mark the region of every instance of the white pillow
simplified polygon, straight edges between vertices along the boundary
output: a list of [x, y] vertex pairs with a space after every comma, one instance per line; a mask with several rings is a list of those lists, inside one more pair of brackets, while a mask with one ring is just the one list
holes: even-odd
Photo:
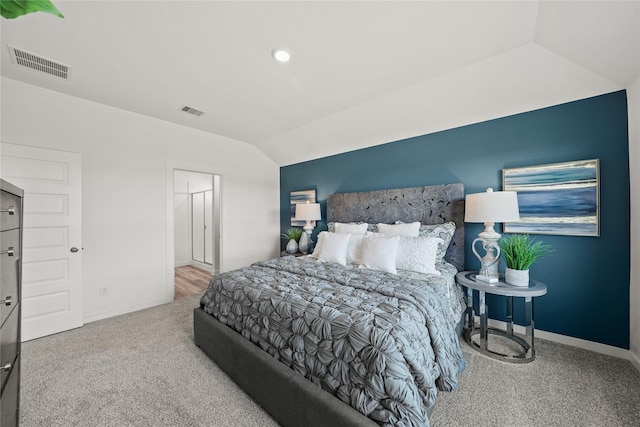
[[324, 235], [329, 233], [327, 231], [323, 231], [318, 234], [317, 238], [317, 242], [311, 255], [312, 257], [319, 258], [319, 254], [321, 249], [324, 237]]
[[318, 258], [323, 261], [337, 263], [342, 265], [346, 265], [346, 257], [347, 249], [351, 235], [349, 234], [325, 233], [322, 242], [321, 246], [319, 249]]
[[377, 229], [378, 233], [394, 236], [398, 236], [417, 237], [419, 234], [420, 222], [415, 222], [411, 223], [389, 224], [377, 223]]
[[400, 237], [396, 261], [396, 268], [399, 270], [405, 270], [431, 274], [440, 275], [440, 273], [435, 266], [438, 249], [439, 245], [444, 243], [442, 239], [429, 236], [424, 237]]
[[[359, 264], [361, 259], [363, 239], [364, 235], [351, 235], [347, 248], [346, 261], [347, 264]], [[313, 253], [311, 255], [312, 257], [319, 258], [320, 251], [323, 245], [325, 235], [332, 234], [327, 231], [323, 231], [318, 234], [317, 242], [314, 249]], [[369, 234], [371, 232], [366, 232]]]
[[366, 223], [355, 224], [351, 223], [341, 223], [335, 222], [335, 233], [344, 234], [352, 234], [363, 235], [367, 232], [368, 224]]
[[[365, 235], [354, 235], [352, 234], [348, 245], [347, 250], [346, 260], [347, 264], [360, 264], [362, 257], [362, 249]], [[367, 235], [373, 233], [367, 232]]]
[[362, 258], [359, 267], [393, 273], [397, 273], [396, 266], [396, 259], [399, 241], [399, 236], [367, 235], [363, 237], [362, 254]]

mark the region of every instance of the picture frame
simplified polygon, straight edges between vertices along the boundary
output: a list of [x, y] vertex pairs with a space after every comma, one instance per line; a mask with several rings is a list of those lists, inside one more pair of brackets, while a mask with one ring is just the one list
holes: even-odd
[[[295, 221], [296, 207], [298, 203], [316, 203], [316, 189], [306, 190], [294, 191], [290, 192], [290, 205], [291, 227], [302, 227], [306, 225], [306, 221], [300, 220]], [[316, 221], [310, 221], [314, 228], [316, 225]]]
[[520, 222], [503, 223], [503, 233], [538, 234], [598, 237], [600, 232], [599, 221], [600, 202], [599, 177], [599, 159], [577, 161], [503, 169], [503, 191], [517, 191], [520, 214]]

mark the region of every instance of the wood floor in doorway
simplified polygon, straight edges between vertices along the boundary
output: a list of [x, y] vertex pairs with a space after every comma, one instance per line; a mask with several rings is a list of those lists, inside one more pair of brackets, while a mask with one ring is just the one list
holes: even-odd
[[211, 273], [207, 271], [191, 265], [176, 267], [175, 272], [175, 295], [174, 299], [178, 299], [190, 295], [198, 293], [204, 293], [212, 277]]

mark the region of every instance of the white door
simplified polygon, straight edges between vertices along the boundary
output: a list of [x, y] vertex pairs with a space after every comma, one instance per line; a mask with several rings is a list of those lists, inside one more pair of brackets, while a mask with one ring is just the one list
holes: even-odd
[[213, 204], [212, 190], [204, 191], [204, 251], [205, 257], [204, 262], [208, 264], [213, 264], [213, 228], [212, 224], [213, 214], [213, 209], [212, 202]]
[[81, 187], [81, 158], [79, 154], [2, 143], [0, 150], [1, 165], [0, 173], [4, 179], [24, 190], [23, 276], [22, 297], [22, 341], [25, 341], [82, 326], [83, 322], [82, 295]]
[[205, 263], [205, 237], [204, 230], [205, 224], [204, 211], [205, 213], [204, 204], [204, 193], [200, 192], [191, 194], [192, 200], [192, 259], [201, 262]]

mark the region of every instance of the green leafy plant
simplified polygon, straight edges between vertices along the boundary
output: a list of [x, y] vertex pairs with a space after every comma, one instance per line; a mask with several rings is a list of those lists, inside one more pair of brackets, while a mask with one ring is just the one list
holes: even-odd
[[13, 19], [26, 14], [34, 12], [45, 12], [59, 17], [64, 18], [63, 14], [48, 0], [0, 0], [0, 12], [1, 16], [7, 19]]
[[528, 270], [533, 263], [537, 260], [553, 251], [550, 245], [546, 245], [539, 241], [535, 240], [528, 235], [524, 234], [515, 234], [507, 237], [503, 237], [499, 240], [499, 244], [501, 251], [501, 256], [505, 261], [507, 267], [511, 269], [520, 270]]
[[282, 239], [291, 240], [299, 241], [300, 237], [302, 236], [303, 230], [299, 228], [291, 228], [286, 231], [286, 232], [281, 234]]

